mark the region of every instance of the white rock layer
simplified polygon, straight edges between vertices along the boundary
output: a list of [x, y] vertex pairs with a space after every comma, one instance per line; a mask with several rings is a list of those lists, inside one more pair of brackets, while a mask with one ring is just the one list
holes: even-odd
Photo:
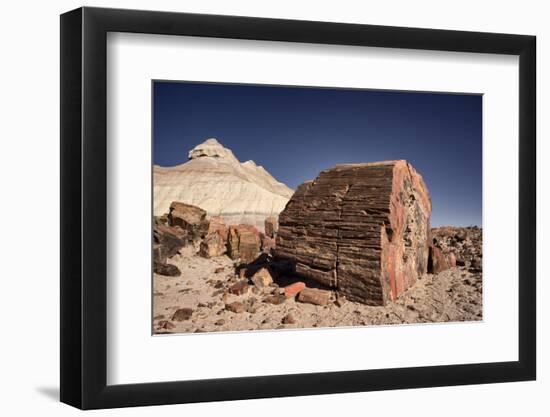
[[231, 151], [223, 146], [215, 139], [211, 138], [189, 151], [189, 161], [183, 164], [171, 167], [154, 166], [154, 215], [161, 215], [167, 212], [171, 203], [177, 201], [198, 206], [207, 211], [209, 216], [223, 216], [227, 224], [253, 224], [263, 231], [263, 223], [266, 217], [280, 214], [293, 193], [292, 189], [274, 179], [265, 169], [251, 161], [240, 163]]

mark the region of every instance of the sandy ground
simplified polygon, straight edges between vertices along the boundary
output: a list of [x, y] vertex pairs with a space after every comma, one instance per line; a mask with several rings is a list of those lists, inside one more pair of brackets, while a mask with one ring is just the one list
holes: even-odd
[[[263, 301], [267, 296], [281, 293], [281, 288], [274, 286], [260, 290], [251, 285], [244, 295], [235, 295], [228, 293], [227, 289], [240, 280], [235, 273], [233, 261], [224, 255], [210, 260], [189, 253], [174, 256], [169, 262], [178, 266], [182, 272], [180, 277], [154, 275], [153, 332], [159, 334], [168, 333], [229, 331], [268, 329], [326, 327], [415, 323], [482, 320], [482, 291], [481, 274], [471, 273], [466, 269], [457, 267], [435, 275], [427, 274], [397, 300], [384, 307], [373, 307], [347, 301], [340, 306], [333, 303], [326, 306], [319, 306], [298, 302], [293, 298], [276, 305]], [[246, 311], [236, 313], [226, 309], [226, 305], [234, 302], [242, 302]], [[192, 309], [182, 311], [178, 320], [173, 314], [180, 309]]]

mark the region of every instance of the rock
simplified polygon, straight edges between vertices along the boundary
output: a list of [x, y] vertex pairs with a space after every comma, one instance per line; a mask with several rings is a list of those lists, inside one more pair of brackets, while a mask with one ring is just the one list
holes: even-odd
[[275, 239], [269, 237], [264, 235], [263, 233], [260, 234], [261, 244], [261, 251], [265, 253], [270, 253], [270, 252], [275, 246]]
[[274, 238], [278, 230], [278, 218], [274, 216], [270, 216], [265, 219], [264, 226], [265, 235], [270, 238]]
[[456, 267], [456, 257], [454, 253], [450, 252], [444, 254], [445, 256], [446, 261], [450, 269], [451, 268]]
[[163, 257], [169, 258], [177, 254], [180, 250], [182, 248], [188, 244], [185, 232], [179, 228], [169, 226], [161, 222], [155, 218], [153, 226], [153, 245], [159, 245], [162, 249], [162, 253], [157, 253]]
[[246, 306], [241, 302], [232, 302], [234, 303], [226, 304], [225, 309], [234, 313], [241, 313], [246, 311]]
[[370, 163], [339, 165], [321, 172], [314, 181], [309, 181], [299, 186], [283, 212], [279, 216], [279, 228], [273, 253], [275, 257], [291, 261], [297, 274], [317, 281], [325, 286], [335, 289], [349, 300], [371, 305], [384, 305], [389, 301], [394, 300], [416, 281], [427, 269], [430, 239], [429, 219], [431, 211], [431, 203], [426, 185], [419, 174], [405, 160]]
[[272, 304], [277, 305], [279, 305], [285, 302], [286, 301], [286, 297], [285, 296], [280, 294], [278, 294], [274, 295], [268, 296], [263, 299], [263, 302]]
[[158, 243], [154, 243], [153, 246], [153, 262], [156, 263], [165, 264], [167, 258], [162, 245]]
[[470, 270], [472, 272], [481, 272], [482, 270], [482, 261], [480, 257], [476, 257], [471, 261]]
[[172, 319], [174, 321], [184, 321], [188, 320], [192, 317], [193, 311], [191, 308], [180, 308], [173, 314]]
[[296, 320], [293, 315], [289, 313], [283, 318], [282, 323], [285, 324], [295, 324], [296, 322]]
[[311, 288], [306, 288], [299, 292], [297, 298], [300, 302], [313, 304], [323, 306], [328, 305], [330, 301], [331, 293], [330, 291], [323, 290]]
[[224, 242], [227, 242], [228, 236], [228, 227], [225, 223], [224, 217], [220, 216], [212, 216], [209, 220], [208, 234], [214, 233], [218, 233]]
[[346, 304], [347, 300], [346, 300], [345, 296], [337, 294], [336, 301], [335, 299], [335, 304], [339, 307], [341, 307]]
[[449, 266], [446, 259], [441, 249], [434, 245], [432, 245], [429, 250], [428, 269], [428, 273], [436, 274], [449, 269]]
[[286, 297], [293, 297], [296, 295], [301, 291], [306, 288], [306, 286], [304, 282], [296, 282], [290, 285], [289, 285], [284, 288], [284, 293]]
[[162, 320], [158, 322], [158, 327], [162, 329], [169, 330], [171, 330], [175, 328], [176, 326], [171, 322], [166, 320]]
[[206, 258], [218, 257], [226, 253], [226, 242], [222, 238], [220, 234], [216, 232], [207, 235], [204, 240], [202, 240], [200, 244], [199, 255]]
[[220, 319], [216, 321], [215, 324], [215, 325], [220, 326], [225, 324], [225, 319]]
[[221, 145], [216, 139], [211, 138], [193, 148], [188, 155], [190, 159], [186, 163], [171, 167], [154, 166], [153, 171], [154, 197], [154, 215], [160, 215], [167, 212], [172, 201], [179, 201], [201, 207], [211, 216], [222, 216], [227, 224], [251, 224], [263, 230], [265, 217], [276, 215], [283, 209], [294, 191], [274, 178], [265, 169], [251, 161], [240, 163], [230, 150]]
[[482, 258], [482, 229], [476, 226], [468, 227], [461, 227], [446, 226], [432, 229], [433, 244], [441, 249], [449, 266], [453, 268], [453, 255], [456, 266], [466, 267], [470, 267], [472, 260], [477, 257]]
[[214, 272], [216, 274], [223, 272], [226, 269], [223, 267], [219, 267], [215, 269]]
[[195, 242], [205, 237], [208, 231], [209, 223], [206, 219], [206, 211], [199, 207], [176, 201], [173, 201], [170, 206], [168, 215], [169, 225], [173, 227], [179, 227], [184, 231], [188, 242]]
[[247, 293], [249, 288], [249, 286], [247, 282], [243, 280], [236, 283], [231, 286], [228, 291], [232, 294], [237, 295], [243, 295]]
[[227, 247], [229, 256], [233, 259], [239, 259], [244, 263], [251, 263], [257, 258], [260, 251], [260, 246], [261, 244], [258, 230], [254, 226], [241, 224], [242, 225], [230, 226], [229, 229], [229, 234]]
[[167, 276], [172, 276], [172, 277], [181, 275], [181, 272], [177, 266], [171, 264], [165, 263], [164, 264], [155, 262], [154, 265], [154, 272], [157, 274]]
[[259, 288], [263, 288], [267, 287], [274, 282], [273, 281], [271, 274], [267, 268], [260, 268], [259, 270], [255, 272], [251, 279], [255, 286]]

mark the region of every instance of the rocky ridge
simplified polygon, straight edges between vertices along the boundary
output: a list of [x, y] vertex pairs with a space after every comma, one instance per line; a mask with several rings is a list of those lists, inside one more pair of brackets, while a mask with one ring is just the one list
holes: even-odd
[[223, 216], [226, 224], [252, 224], [260, 230], [266, 217], [280, 214], [294, 191], [275, 179], [261, 166], [252, 161], [240, 163], [231, 150], [224, 147], [216, 139], [211, 138], [193, 148], [189, 153], [187, 162], [173, 167], [163, 167], [155, 165], [153, 170], [154, 198], [154, 216], [160, 216], [167, 212], [171, 203], [176, 201], [200, 207], [206, 211], [208, 216]]

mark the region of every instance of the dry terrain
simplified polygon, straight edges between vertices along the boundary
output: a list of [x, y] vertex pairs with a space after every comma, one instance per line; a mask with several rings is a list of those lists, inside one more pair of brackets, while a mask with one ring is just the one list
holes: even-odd
[[207, 332], [220, 331], [242, 331], [290, 328], [303, 328], [437, 322], [482, 320], [482, 285], [480, 272], [473, 272], [469, 267], [455, 267], [436, 274], [426, 274], [395, 301], [383, 307], [366, 305], [348, 301], [341, 304], [337, 301], [322, 306], [299, 302], [293, 297], [280, 297], [282, 304], [272, 304], [270, 296], [281, 294], [283, 288], [276, 283], [261, 290], [251, 283], [243, 295], [230, 294], [229, 288], [241, 280], [235, 272], [234, 262], [226, 256], [209, 259], [194, 255], [188, 249], [168, 260], [182, 271], [180, 276], [172, 277], [154, 274], [154, 296], [153, 333]]

